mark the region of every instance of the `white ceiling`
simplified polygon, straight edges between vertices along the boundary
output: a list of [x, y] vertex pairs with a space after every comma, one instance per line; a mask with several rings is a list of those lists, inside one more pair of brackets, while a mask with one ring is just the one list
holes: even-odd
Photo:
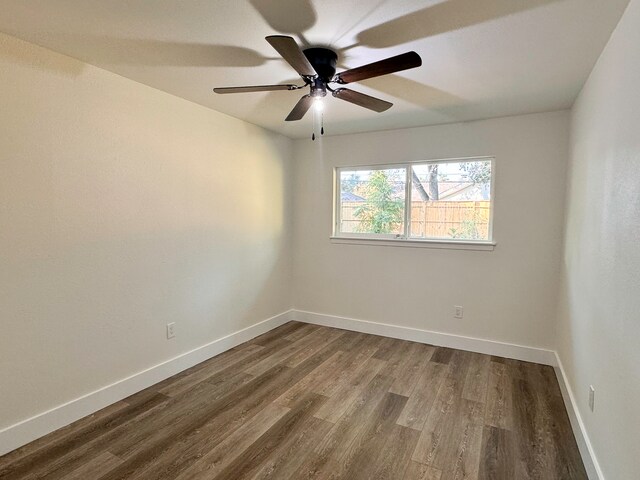
[[304, 137], [311, 133], [313, 115], [309, 114], [300, 122], [283, 122], [303, 91], [215, 95], [211, 87], [296, 82], [296, 72], [280, 58], [263, 37], [273, 34], [289, 34], [302, 45], [328, 45], [338, 51], [342, 68], [351, 68], [413, 49], [423, 57], [423, 67], [350, 85], [354, 89], [395, 103], [389, 111], [379, 114], [333, 98], [326, 98], [325, 127], [328, 135], [425, 125], [569, 108], [627, 5], [627, 0], [212, 0], [0, 0], [0, 31], [75, 57], [124, 76], [291, 137]]

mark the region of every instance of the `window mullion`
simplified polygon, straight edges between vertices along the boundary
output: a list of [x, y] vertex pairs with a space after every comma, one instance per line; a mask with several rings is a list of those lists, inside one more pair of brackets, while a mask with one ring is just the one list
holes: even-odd
[[342, 211], [341, 184], [340, 180], [341, 178], [341, 170], [337, 168], [334, 172], [334, 234], [338, 234], [341, 230], [342, 220], [341, 221]]
[[337, 192], [336, 194], [338, 199], [338, 204], [336, 218], [336, 223], [335, 227], [337, 231], [340, 231], [342, 224], [342, 209], [341, 184], [340, 182], [341, 176], [339, 171], [336, 177], [335, 187]]
[[405, 239], [408, 239], [410, 234], [411, 208], [411, 191], [412, 186], [411, 181], [412, 181], [412, 177], [410, 173], [411, 165], [407, 164], [406, 167], [405, 195], [405, 216], [404, 235]]

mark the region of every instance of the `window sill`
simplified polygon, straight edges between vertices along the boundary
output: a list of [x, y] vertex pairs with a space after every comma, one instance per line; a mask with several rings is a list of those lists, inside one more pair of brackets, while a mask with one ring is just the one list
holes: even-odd
[[330, 239], [331, 243], [336, 244], [366, 245], [373, 246], [407, 247], [412, 248], [427, 248], [484, 251], [493, 251], [495, 247], [496, 243], [487, 241], [466, 241], [444, 240], [394, 239], [390, 239], [386, 238], [382, 239], [355, 237], [332, 236]]

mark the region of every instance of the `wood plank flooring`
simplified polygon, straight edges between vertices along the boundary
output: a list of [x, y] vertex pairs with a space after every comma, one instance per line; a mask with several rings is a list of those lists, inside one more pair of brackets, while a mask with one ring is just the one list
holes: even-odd
[[347, 331], [291, 322], [237, 347], [0, 458], [0, 479], [71, 479], [104, 480], [129, 479], [387, 479], [391, 480], [524, 479], [587, 479], [552, 367]]

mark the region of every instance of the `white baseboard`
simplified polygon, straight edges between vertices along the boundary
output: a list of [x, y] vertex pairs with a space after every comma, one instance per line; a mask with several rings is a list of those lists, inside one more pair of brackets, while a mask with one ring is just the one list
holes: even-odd
[[557, 358], [554, 351], [532, 347], [494, 341], [492, 340], [468, 337], [445, 333], [387, 324], [311, 312], [298, 310], [293, 310], [292, 319], [297, 321], [338, 328], [377, 335], [464, 350], [553, 366], [555, 367]]
[[285, 312], [238, 331], [161, 363], [73, 400], [15, 424], [0, 430], [0, 455], [3, 455], [32, 441], [110, 405], [208, 359], [292, 320], [293, 310]]
[[590, 480], [605, 480], [605, 479], [590, 441], [583, 421], [578, 408], [577, 403], [564, 369], [560, 357], [556, 354], [556, 364], [555, 371], [561, 390], [565, 405], [576, 441], [587, 473]]

